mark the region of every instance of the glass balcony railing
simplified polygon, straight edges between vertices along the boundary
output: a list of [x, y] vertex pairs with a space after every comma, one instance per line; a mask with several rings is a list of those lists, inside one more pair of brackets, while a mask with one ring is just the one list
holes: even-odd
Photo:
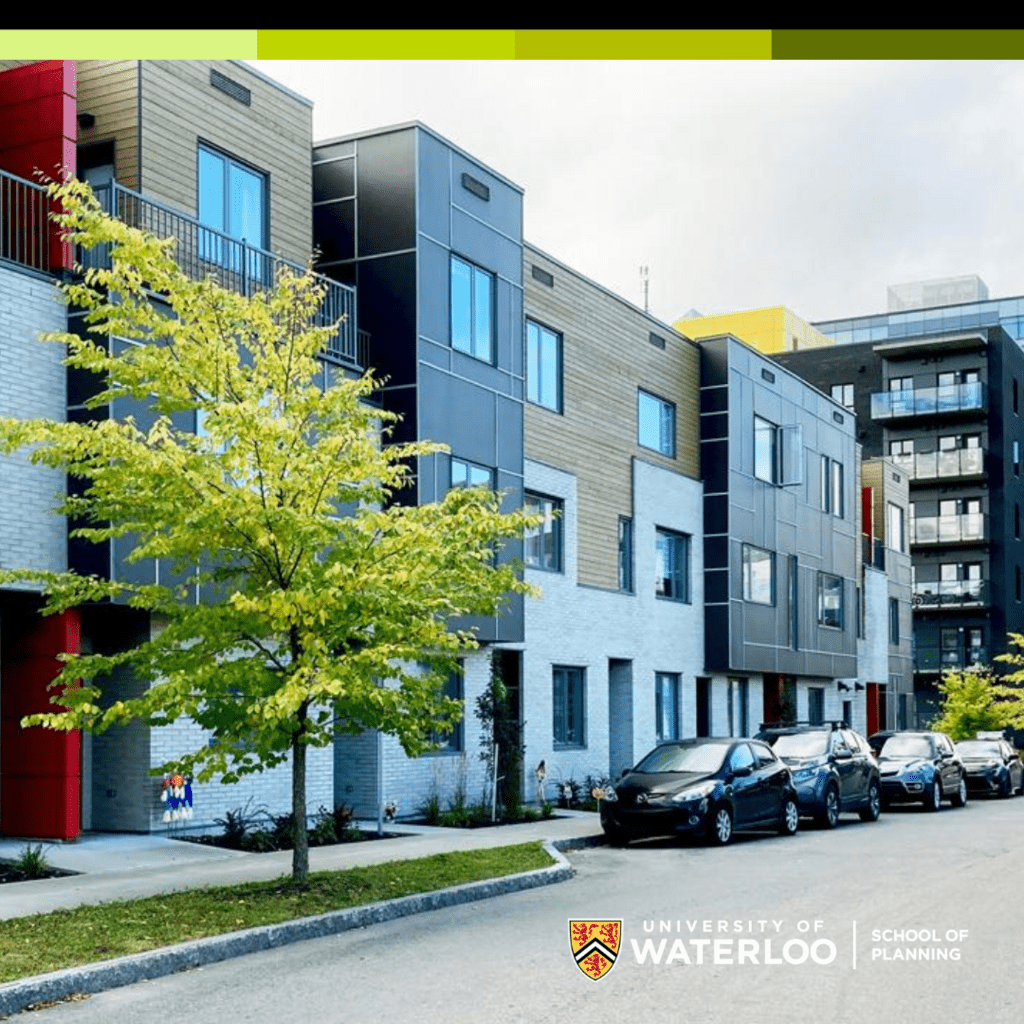
[[915, 672], [935, 672], [988, 663], [988, 650], [982, 647], [969, 647], [965, 649], [953, 648], [923, 647], [915, 647], [914, 662]]
[[965, 514], [930, 517], [919, 517], [912, 521], [910, 531], [911, 543], [920, 545], [982, 541], [986, 540], [985, 517], [984, 513], [963, 513]]
[[986, 407], [986, 395], [984, 385], [979, 381], [958, 384], [908, 390], [876, 393], [871, 396], [871, 414], [873, 419], [885, 419], [946, 414], [970, 411], [984, 411]]
[[915, 583], [913, 589], [913, 606], [918, 609], [925, 610], [932, 608], [947, 608], [958, 607], [962, 608], [983, 607], [989, 605], [989, 584], [987, 580], [943, 580], [941, 581], [920, 581]]
[[[93, 190], [105, 210], [131, 226], [143, 229], [159, 237], [175, 239], [174, 258], [183, 272], [195, 281], [212, 276], [222, 287], [246, 295], [271, 288], [279, 268], [284, 266], [302, 273], [305, 268], [265, 250], [206, 226], [193, 218], [113, 182]], [[355, 289], [317, 274], [318, 280], [326, 286], [326, 292], [315, 322], [322, 326], [341, 321], [326, 348], [327, 356], [356, 370], [363, 370], [367, 364], [367, 334], [357, 329]], [[78, 261], [85, 267], [108, 265], [109, 254], [103, 246], [79, 252]]]
[[952, 479], [985, 475], [985, 452], [979, 448], [966, 448], [962, 449], [894, 455], [889, 457], [911, 480]]

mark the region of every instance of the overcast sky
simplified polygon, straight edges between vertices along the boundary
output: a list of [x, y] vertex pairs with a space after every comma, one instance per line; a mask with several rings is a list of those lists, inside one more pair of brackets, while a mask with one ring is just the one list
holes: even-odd
[[1024, 247], [1020, 240], [1024, 136], [1018, 125], [1024, 104], [1024, 64], [1013, 62], [315, 62], [255, 61], [256, 67], [314, 102], [314, 137], [318, 139], [418, 119], [525, 189], [525, 239], [641, 306], [640, 265], [649, 266], [651, 313], [671, 323], [693, 307], [705, 314], [784, 304], [808, 321], [885, 311], [887, 284], [977, 273], [995, 297], [1024, 294]]

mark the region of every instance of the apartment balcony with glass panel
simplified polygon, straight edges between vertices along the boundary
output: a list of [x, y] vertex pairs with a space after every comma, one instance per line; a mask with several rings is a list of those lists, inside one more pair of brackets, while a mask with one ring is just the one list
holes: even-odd
[[876, 393], [871, 396], [871, 419], [880, 420], [970, 412], [984, 412], [987, 406], [987, 396], [985, 387], [980, 381], [961, 383], [924, 388]]
[[914, 654], [915, 672], [941, 672], [945, 670], [987, 664], [988, 660], [988, 652], [986, 648], [980, 647], [954, 648], [916, 647]]
[[988, 580], [968, 579], [966, 580], [939, 580], [915, 582], [913, 589], [913, 605], [915, 609], [924, 611], [941, 608], [977, 608], [989, 606], [989, 584]]
[[968, 513], [915, 518], [910, 525], [910, 544], [921, 545], [970, 542], [981, 542], [987, 540], [986, 533], [985, 513]]
[[890, 455], [891, 461], [904, 472], [908, 479], [918, 481], [980, 477], [985, 475], [985, 451], [980, 448], [964, 448], [960, 449]]

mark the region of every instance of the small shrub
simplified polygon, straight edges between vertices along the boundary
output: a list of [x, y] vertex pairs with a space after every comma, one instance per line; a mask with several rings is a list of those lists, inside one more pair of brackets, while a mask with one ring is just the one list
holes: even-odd
[[434, 826], [440, 825], [441, 812], [439, 796], [435, 790], [417, 809], [417, 812], [427, 825]]
[[554, 811], [554, 807], [553, 803], [546, 801], [542, 801], [540, 808], [541, 817], [545, 820], [550, 819], [553, 815]]
[[309, 846], [322, 846], [336, 844], [339, 840], [336, 827], [334, 812], [329, 811], [321, 804], [316, 814], [313, 826], [309, 831]]
[[25, 848], [15, 862], [15, 869], [26, 879], [38, 879], [47, 877], [50, 872], [50, 868], [44, 853], [42, 843], [34, 847], [30, 844], [26, 844]]
[[245, 805], [226, 812], [223, 818], [214, 818], [214, 823], [222, 827], [222, 843], [229, 848], [240, 849], [247, 832], [254, 827], [261, 816], [265, 816], [266, 811], [261, 808], [252, 809], [253, 798], [249, 798]]
[[241, 848], [247, 852], [262, 853], [271, 852], [279, 849], [275, 842], [275, 838], [273, 833], [261, 827], [245, 834], [241, 841]]

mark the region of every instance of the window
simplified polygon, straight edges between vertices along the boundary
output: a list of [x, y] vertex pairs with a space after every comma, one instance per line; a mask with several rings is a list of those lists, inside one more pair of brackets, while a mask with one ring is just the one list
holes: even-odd
[[[224, 154], [200, 145], [198, 152], [198, 219], [203, 225], [263, 250], [267, 244], [267, 175]], [[243, 269], [242, 249], [211, 233], [200, 231], [200, 255], [204, 259], [239, 270]], [[264, 268], [259, 254], [251, 253], [246, 271], [260, 277], [259, 270], [269, 271], [269, 265]]]
[[767, 482], [774, 483], [778, 482], [778, 430], [777, 426], [755, 415], [754, 420], [754, 471], [757, 478]]
[[789, 586], [788, 619], [790, 643], [793, 650], [799, 650], [799, 569], [798, 556], [791, 554], [788, 558], [789, 572]]
[[452, 254], [451, 261], [451, 341], [452, 347], [487, 362], [493, 362], [493, 319], [495, 280], [492, 274]]
[[[460, 721], [451, 732], [447, 733], [436, 732], [431, 734], [431, 741], [437, 745], [436, 753], [454, 753], [464, 751], [464, 722]], [[443, 690], [443, 697], [464, 702], [463, 680], [464, 672], [464, 663], [460, 658], [457, 668], [449, 673], [448, 679]]]
[[493, 474], [491, 469], [452, 457], [451, 462], [451, 487], [478, 487], [493, 488]]
[[827, 512], [831, 512], [831, 502], [830, 461], [827, 456], [821, 456], [820, 489], [820, 506], [822, 511]]
[[539, 525], [527, 531], [524, 540], [524, 558], [526, 566], [552, 571], [563, 571], [563, 504], [561, 500], [527, 492], [525, 499], [525, 509], [528, 513], [543, 515], [543, 520]]
[[1020, 540], [1021, 538], [1021, 522], [1020, 507], [1019, 503], [1015, 503], [1014, 508], [1014, 535], [1015, 539]]
[[633, 527], [633, 519], [620, 516], [618, 532], [618, 552], [619, 590], [633, 594], [634, 590], [634, 584]]
[[742, 548], [742, 572], [743, 600], [773, 606], [775, 599], [775, 572], [774, 553], [743, 543]]
[[966, 646], [965, 651], [967, 663], [971, 665], [982, 664], [985, 660], [985, 653], [983, 645], [983, 631], [981, 627], [968, 627], [965, 631], [965, 638]]
[[819, 572], [818, 577], [818, 621], [820, 625], [839, 629], [843, 629], [843, 578]]
[[680, 675], [673, 673], [656, 673], [655, 685], [656, 733], [658, 742], [681, 739], [681, 711], [680, 692], [681, 688]]
[[638, 441], [639, 445], [659, 452], [670, 457], [675, 457], [675, 405], [643, 390], [638, 390]]
[[900, 641], [899, 608], [899, 603], [897, 598], [890, 598], [889, 617], [889, 640], [891, 644], [898, 645]]
[[690, 603], [689, 578], [690, 548], [690, 538], [686, 535], [658, 528], [656, 532], [656, 553], [657, 557], [656, 578], [656, 593], [659, 597]]
[[1019, 412], [1019, 393], [1018, 382], [1016, 378], [1014, 378], [1012, 384], [1012, 398], [1013, 412], [1018, 415]]
[[749, 734], [749, 683], [747, 679], [729, 678], [729, 735], [735, 737], [743, 737]]
[[562, 335], [528, 319], [527, 324], [527, 400], [557, 412], [562, 412]]
[[890, 456], [912, 455], [914, 452], [914, 439], [905, 439], [901, 440], [894, 440], [889, 442], [889, 452]]
[[825, 691], [823, 687], [808, 687], [808, 720], [810, 725], [820, 725], [824, 724], [824, 703]]
[[902, 553], [906, 552], [904, 509], [890, 501], [887, 506], [887, 539], [889, 548]]
[[1012, 458], [1014, 475], [1019, 476], [1021, 463], [1020, 456], [1020, 450], [1019, 441], [1015, 440], [1012, 445]]
[[839, 384], [831, 386], [831, 395], [832, 399], [847, 408], [854, 409], [854, 384]]
[[833, 460], [831, 464], [832, 484], [832, 497], [831, 510], [834, 515], [840, 518], [844, 518], [845, 512], [844, 487], [844, 469], [843, 464]]
[[585, 747], [585, 670], [581, 668], [554, 666], [553, 671], [553, 737], [555, 745], [570, 747]]

